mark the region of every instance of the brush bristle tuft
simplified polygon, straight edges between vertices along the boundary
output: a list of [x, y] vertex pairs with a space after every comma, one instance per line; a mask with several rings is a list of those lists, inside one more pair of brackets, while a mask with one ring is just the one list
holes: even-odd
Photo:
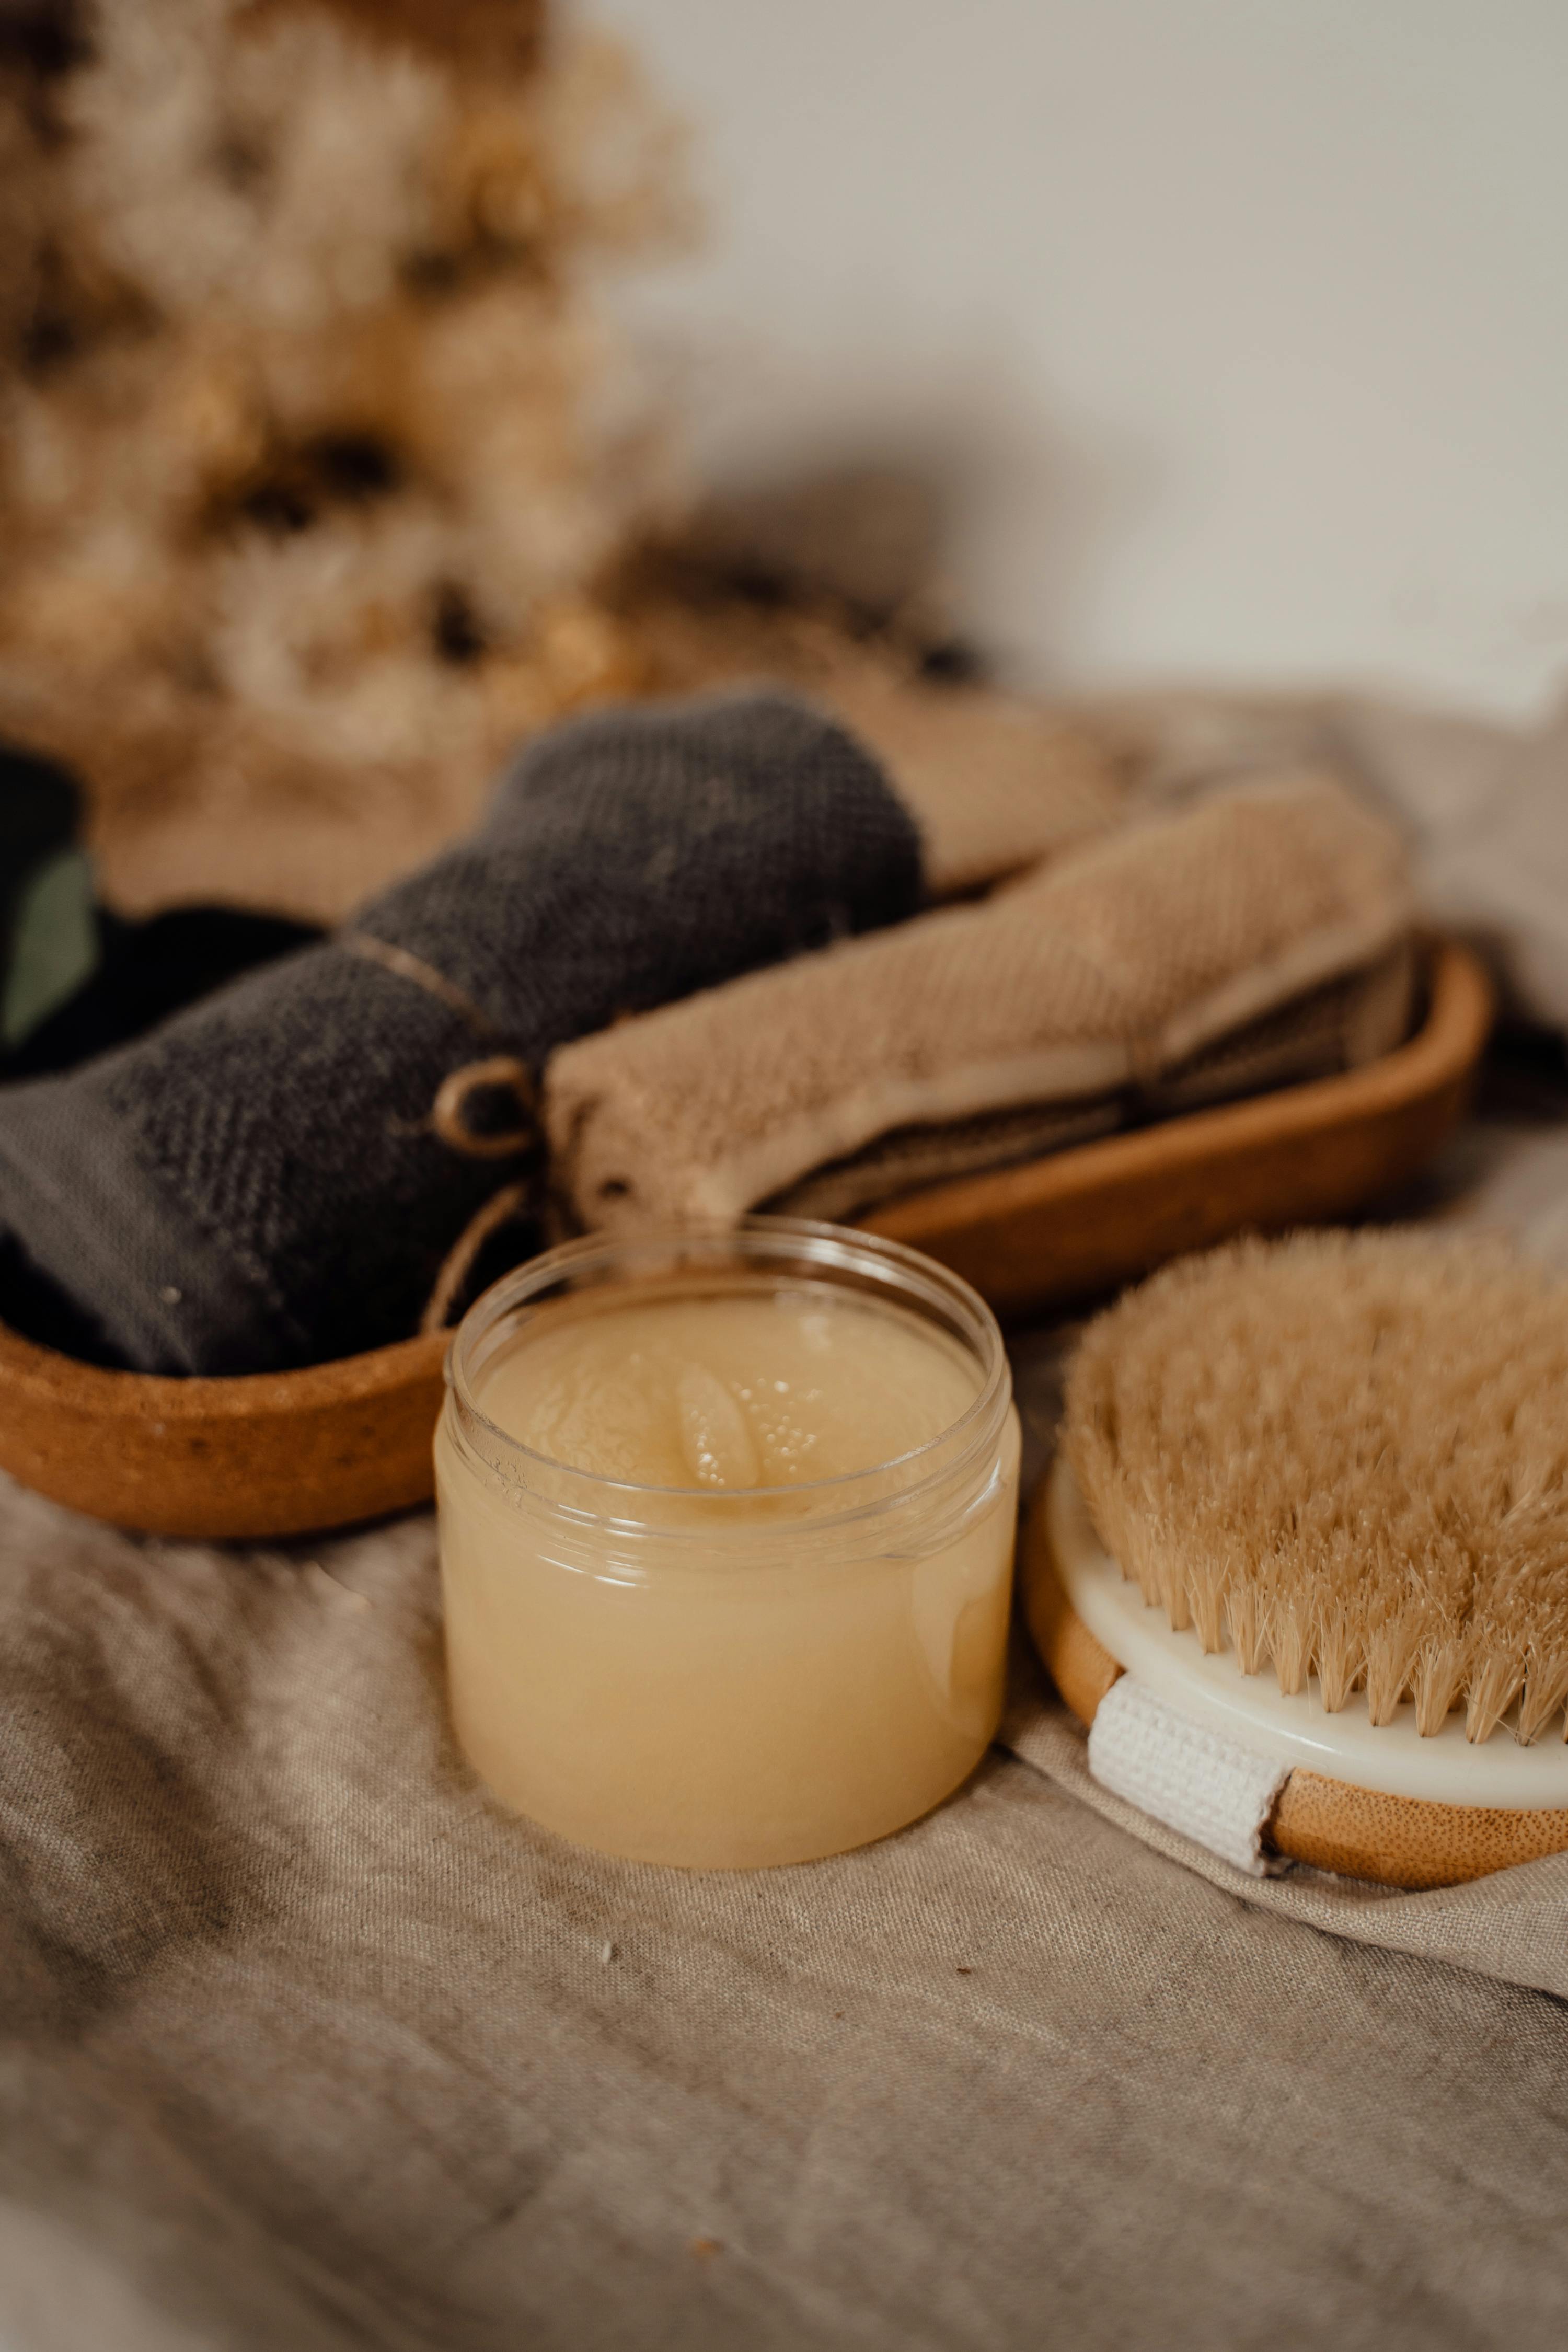
[[1568, 1711], [1568, 1283], [1492, 1244], [1409, 1233], [1301, 1234], [1280, 1243], [1245, 1242], [1166, 1269], [1098, 1318], [1082, 1339], [1068, 1381], [1064, 1444], [1101, 1538], [1149, 1603], [1250, 1675], [1269, 1662], [1286, 1692], [1316, 1679], [1324, 1707], [1340, 1710], [1363, 1688], [1371, 1722], [1386, 1726], [1408, 1700], [1422, 1736], [1433, 1737], [1461, 1705], [1468, 1739], [1486, 1740], [1501, 1723], [1528, 1744]]

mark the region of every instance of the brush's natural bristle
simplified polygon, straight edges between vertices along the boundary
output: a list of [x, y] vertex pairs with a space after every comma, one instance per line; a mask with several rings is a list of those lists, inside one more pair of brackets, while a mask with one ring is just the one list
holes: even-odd
[[1237, 1244], [1163, 1271], [1090, 1325], [1068, 1376], [1065, 1446], [1102, 1540], [1151, 1603], [1249, 1674], [1268, 1658], [1287, 1692], [1317, 1675], [1324, 1706], [1335, 1710], [1363, 1688], [1372, 1722], [1385, 1725], [1408, 1697], [1427, 1737], [1462, 1703], [1469, 1738], [1484, 1740], [1518, 1700], [1517, 1737], [1528, 1743], [1562, 1719], [1568, 1696], [1568, 1283], [1490, 1244], [1415, 1234], [1329, 1234]]

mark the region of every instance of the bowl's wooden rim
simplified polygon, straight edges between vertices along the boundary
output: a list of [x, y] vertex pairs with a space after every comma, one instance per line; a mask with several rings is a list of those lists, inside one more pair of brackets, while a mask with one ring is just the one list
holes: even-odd
[[325, 1402], [356, 1402], [440, 1378], [450, 1331], [424, 1335], [376, 1349], [297, 1370], [223, 1377], [175, 1377], [111, 1370], [86, 1364], [29, 1340], [0, 1322], [0, 1400], [8, 1392], [42, 1403], [62, 1401], [102, 1413], [153, 1414], [166, 1425], [292, 1415]]
[[[1283, 1856], [1338, 1873], [1418, 1891], [1459, 1884], [1568, 1849], [1568, 1810], [1468, 1807], [1378, 1793], [1297, 1767], [1282, 1786], [1265, 1833], [1268, 1845]], [[1026, 1618], [1037, 1649], [1068, 1706], [1086, 1729], [1123, 1668], [1077, 1615], [1057, 1576], [1049, 1545], [1043, 1480], [1027, 1518], [1020, 1559], [1020, 1591]]]

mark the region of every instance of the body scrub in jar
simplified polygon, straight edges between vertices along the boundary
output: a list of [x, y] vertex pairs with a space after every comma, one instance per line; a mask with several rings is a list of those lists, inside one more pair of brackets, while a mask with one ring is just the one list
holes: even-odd
[[1006, 1360], [994, 1317], [968, 1286], [916, 1253], [857, 1232], [760, 1217], [733, 1232], [584, 1240], [548, 1254], [491, 1288], [455, 1336], [436, 1452], [448, 1675], [457, 1735], [477, 1771], [505, 1801], [563, 1835], [618, 1855], [696, 1867], [748, 1867], [819, 1858], [880, 1837], [931, 1809], [969, 1774], [993, 1738], [1002, 1701], [1020, 1446]]

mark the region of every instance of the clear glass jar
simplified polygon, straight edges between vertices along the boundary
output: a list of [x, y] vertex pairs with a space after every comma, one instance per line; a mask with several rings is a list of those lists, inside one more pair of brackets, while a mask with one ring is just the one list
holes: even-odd
[[[567, 1837], [619, 1855], [695, 1867], [755, 1867], [820, 1857], [877, 1839], [928, 1811], [968, 1776], [990, 1742], [1001, 1710], [1020, 1448], [1008, 1366], [994, 1318], [965, 1283], [915, 1252], [854, 1230], [761, 1217], [732, 1230], [584, 1240], [549, 1253], [501, 1281], [476, 1303], [455, 1335], [436, 1450], [448, 1679], [457, 1735], [478, 1772], [506, 1802]], [[939, 1435], [855, 1474], [790, 1486], [671, 1487], [606, 1479], [551, 1460], [508, 1435], [482, 1409], [495, 1374], [527, 1380], [518, 1353], [566, 1319], [661, 1302], [773, 1297], [798, 1293], [830, 1312], [851, 1302], [900, 1324], [911, 1351], [936, 1347], [962, 1360], [973, 1399]], [[851, 1348], [865, 1314], [824, 1326]]]

